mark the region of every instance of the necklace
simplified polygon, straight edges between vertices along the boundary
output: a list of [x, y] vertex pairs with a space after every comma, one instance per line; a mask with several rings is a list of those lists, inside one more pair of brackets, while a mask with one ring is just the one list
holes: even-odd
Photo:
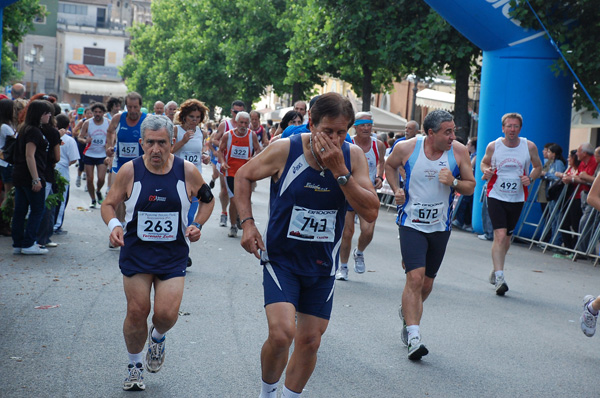
[[309, 141], [310, 149], [313, 157], [317, 164], [321, 169], [320, 175], [323, 177], [325, 177], [325, 167], [321, 165], [314, 152], [313, 146], [312, 143], [312, 132], [309, 139]]

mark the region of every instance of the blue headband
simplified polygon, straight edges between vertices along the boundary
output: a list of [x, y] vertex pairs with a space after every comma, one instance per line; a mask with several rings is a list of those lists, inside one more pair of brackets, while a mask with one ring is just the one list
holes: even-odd
[[364, 124], [373, 124], [373, 121], [369, 119], [359, 119], [355, 121], [354, 126], [356, 126]]

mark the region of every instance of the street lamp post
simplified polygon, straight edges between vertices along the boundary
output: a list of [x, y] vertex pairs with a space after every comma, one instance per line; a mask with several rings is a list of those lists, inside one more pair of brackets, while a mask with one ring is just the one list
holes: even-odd
[[34, 82], [34, 72], [36, 64], [41, 66], [45, 61], [44, 57], [42, 53], [37, 51], [35, 47], [33, 47], [30, 52], [31, 53], [24, 56], [25, 63], [31, 67], [31, 73], [30, 90], [31, 88], [30, 99], [35, 93], [33, 84]]

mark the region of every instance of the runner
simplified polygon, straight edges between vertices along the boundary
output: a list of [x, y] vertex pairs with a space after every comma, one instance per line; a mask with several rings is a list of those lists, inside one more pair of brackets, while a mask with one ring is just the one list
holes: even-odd
[[[119, 264], [123, 277], [123, 285], [127, 303], [127, 314], [122, 328], [129, 357], [128, 374], [123, 384], [123, 390], [144, 390], [144, 345], [147, 337], [148, 347], [145, 357], [145, 369], [152, 373], [158, 372], [164, 363], [165, 355], [165, 335], [176, 323], [183, 292], [187, 258], [189, 253], [189, 243], [200, 240], [202, 224], [208, 220], [214, 206], [213, 196], [198, 170], [194, 165], [171, 154], [173, 125], [167, 117], [149, 115], [141, 125], [144, 155], [123, 165], [101, 209], [102, 218], [109, 228], [111, 244], [122, 247]], [[192, 225], [186, 226], [185, 220], [192, 197], [198, 197], [202, 203]], [[116, 207], [125, 201], [127, 207], [127, 229], [125, 234], [120, 221], [116, 217]], [[146, 322], [152, 306], [150, 298], [152, 288], [154, 288], [154, 311], [149, 329]]]
[[[371, 112], [360, 112], [356, 114], [354, 126], [356, 133], [353, 139], [353, 143], [359, 146], [363, 151], [367, 159], [369, 170], [369, 177], [375, 189], [381, 188], [383, 181], [385, 147], [383, 143], [376, 138], [372, 136], [372, 131], [373, 121]], [[353, 209], [349, 206], [346, 216], [345, 223], [340, 250], [340, 266], [336, 274], [336, 279], [341, 280], [348, 280], [348, 259], [349, 259], [354, 231], [354, 220], [356, 214]], [[372, 240], [375, 226], [375, 221], [371, 223], [359, 216], [360, 233], [356, 247], [353, 252], [354, 264], [354, 271], [360, 274], [364, 273], [366, 269], [363, 252]]]
[[[521, 115], [517, 113], [507, 113], [502, 118], [502, 130], [505, 135], [488, 144], [485, 155], [481, 163], [484, 179], [489, 180], [487, 187], [488, 209], [494, 232], [494, 237], [492, 247], [492, 255], [493, 269], [490, 275], [489, 282], [495, 286], [496, 295], [503, 296], [509, 289], [504, 276], [504, 268], [505, 258], [510, 246], [512, 233], [515, 228], [528, 193], [527, 188], [533, 181], [541, 175], [542, 165], [536, 145], [525, 138], [519, 137], [523, 120]], [[530, 164], [534, 167], [529, 174]]]
[[[584, 301], [582, 314], [580, 318], [580, 325], [583, 332], [586, 336], [590, 337], [594, 336], [596, 330], [597, 320], [600, 309], [600, 296], [596, 297], [592, 295], [586, 295], [583, 300]], [[587, 203], [600, 212], [600, 178], [596, 177], [587, 197]]]
[[254, 110], [249, 113], [250, 115], [250, 129], [256, 134], [261, 148], [263, 148], [267, 146], [269, 142], [267, 136], [266, 132], [264, 128], [260, 123], [260, 113]]
[[[338, 260], [337, 252], [343, 228], [347, 201], [359, 215], [371, 222], [376, 219], [379, 207], [379, 201], [368, 176], [368, 169], [364, 153], [357, 147], [343, 143], [347, 130], [353, 124], [354, 114], [350, 101], [336, 93], [323, 94], [311, 110], [310, 133], [279, 140], [269, 145], [262, 154], [251, 160], [237, 172], [235, 180], [236, 200], [242, 220], [243, 234], [241, 243], [245, 250], [262, 259], [266, 313], [269, 327], [269, 336], [263, 346], [261, 354], [262, 376], [261, 398], [276, 398], [279, 380], [287, 364], [283, 397], [299, 397], [314, 370], [321, 338], [328, 325], [332, 306], [334, 278]], [[271, 176], [270, 216], [265, 237], [265, 244], [253, 221], [251, 203], [251, 183]], [[293, 341], [294, 349], [288, 364], [289, 349]]]
[[[403, 343], [408, 346], [408, 359], [419, 360], [423, 356], [428, 354], [428, 350], [422, 342], [419, 327], [423, 311], [423, 304], [431, 292], [434, 280], [441, 265], [451, 230], [451, 204], [453, 200], [454, 190], [464, 195], [470, 195], [474, 192], [475, 182], [468, 152], [465, 146], [456, 141], [455, 126], [452, 115], [445, 111], [437, 110], [428, 114], [424, 120], [424, 129], [427, 136], [420, 136], [398, 143], [386, 161], [385, 166], [386, 178], [395, 195], [398, 211], [397, 223], [399, 227], [401, 251], [406, 273], [406, 280], [399, 313], [403, 323], [401, 338]], [[403, 168], [407, 174], [404, 188], [399, 187], [398, 168]]]
[[[94, 103], [91, 108], [93, 114], [93, 118], [85, 121], [78, 138], [79, 142], [85, 143], [84, 156], [83, 161], [85, 165], [85, 171], [87, 178], [87, 186], [91, 201], [90, 208], [96, 208], [96, 198], [101, 205], [103, 198], [101, 190], [104, 185], [107, 167], [105, 163], [106, 153], [106, 139], [109, 122], [104, 116], [106, 109], [102, 103]], [[94, 168], [97, 168], [97, 184], [96, 189], [94, 189]]]
[[231, 226], [228, 235], [230, 237], [237, 237], [238, 230], [241, 226], [238, 222], [238, 213], [235, 201], [231, 200], [234, 196], [234, 177], [239, 168], [249, 161], [254, 154], [258, 154], [261, 150], [256, 134], [248, 128], [250, 121], [250, 117], [248, 113], [244, 112], [238, 112], [236, 118], [237, 128], [226, 132], [221, 139], [218, 154], [221, 167], [221, 171], [225, 177], [230, 201], [229, 210], [229, 214]]

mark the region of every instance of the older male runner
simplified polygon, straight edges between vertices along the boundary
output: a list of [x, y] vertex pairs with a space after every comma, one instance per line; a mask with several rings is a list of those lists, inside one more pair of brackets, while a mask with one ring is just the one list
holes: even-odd
[[[378, 215], [379, 201], [368, 175], [368, 168], [364, 153], [357, 147], [343, 142], [348, 129], [353, 123], [354, 114], [350, 101], [335, 93], [326, 93], [311, 108], [310, 133], [294, 135], [288, 139], [281, 139], [269, 145], [264, 152], [239, 169], [235, 179], [236, 191], [235, 200], [239, 210], [243, 230], [242, 247], [262, 260], [265, 303], [269, 334], [261, 352], [262, 378], [261, 398], [276, 398], [278, 381], [287, 365], [283, 397], [299, 397], [314, 369], [321, 337], [327, 328], [331, 312], [338, 252], [346, 211], [346, 200], [367, 222], [373, 222]], [[254, 222], [250, 199], [252, 182], [271, 176], [270, 215], [264, 241]], [[294, 349], [288, 364], [289, 349], [293, 341]]]
[[[353, 142], [363, 150], [367, 159], [369, 171], [369, 177], [375, 189], [381, 188], [383, 181], [385, 147], [383, 143], [372, 135], [373, 118], [371, 112], [360, 112], [356, 114], [354, 126], [356, 134], [353, 138]], [[346, 216], [345, 223], [340, 250], [340, 266], [336, 274], [336, 279], [341, 280], [348, 280], [348, 264], [352, 243], [352, 239], [354, 232], [354, 219], [356, 214], [353, 208], [349, 207]], [[364, 258], [364, 251], [372, 240], [375, 226], [375, 222], [368, 222], [359, 216], [360, 233], [356, 247], [353, 252], [354, 266], [354, 271], [360, 274], [364, 273], [366, 269]]]
[[[495, 286], [496, 295], [503, 296], [509, 289], [504, 276], [504, 268], [505, 258], [510, 246], [512, 234], [520, 217], [524, 202], [527, 198], [527, 187], [542, 174], [542, 165], [536, 145], [531, 141], [519, 136], [522, 127], [523, 119], [519, 113], [507, 113], [502, 118], [502, 131], [505, 135], [488, 144], [485, 155], [481, 162], [481, 169], [484, 174], [483, 178], [488, 180], [487, 191], [488, 209], [494, 232], [492, 248], [492, 255], [493, 269], [490, 275], [489, 282]], [[529, 173], [530, 164], [534, 167]]]
[[[127, 306], [127, 314], [122, 328], [129, 356], [128, 373], [123, 385], [124, 390], [145, 390], [143, 379], [144, 346], [147, 337], [148, 343], [145, 367], [151, 373], [158, 372], [162, 367], [165, 357], [165, 335], [176, 323], [183, 292], [190, 243], [200, 240], [202, 224], [208, 220], [214, 206], [212, 193], [196, 167], [191, 163], [171, 154], [173, 142], [173, 125], [167, 117], [150, 115], [144, 121], [141, 126], [144, 155], [123, 165], [116, 176], [115, 181], [101, 208], [102, 217], [110, 231], [110, 240], [113, 245], [122, 247], [119, 260]], [[198, 197], [201, 203], [193, 223], [187, 227], [187, 215], [192, 197]], [[116, 207], [124, 202], [127, 208], [126, 233], [116, 216]], [[154, 287], [154, 312], [149, 330], [146, 322], [152, 306], [149, 295]]]
[[[423, 304], [432, 291], [433, 283], [442, 262], [451, 230], [451, 207], [455, 190], [464, 195], [470, 195], [474, 192], [475, 182], [468, 152], [465, 146], [456, 141], [455, 126], [452, 115], [445, 111], [437, 110], [428, 114], [424, 121], [425, 136], [420, 136], [398, 143], [386, 161], [385, 168], [387, 180], [395, 194], [398, 211], [397, 223], [399, 227], [402, 257], [405, 265], [406, 281], [399, 313], [403, 323], [401, 339], [408, 347], [408, 359], [417, 360], [428, 354], [428, 350], [422, 342], [419, 326], [423, 311]], [[398, 170], [402, 166], [406, 173], [404, 188], [399, 187]]]

